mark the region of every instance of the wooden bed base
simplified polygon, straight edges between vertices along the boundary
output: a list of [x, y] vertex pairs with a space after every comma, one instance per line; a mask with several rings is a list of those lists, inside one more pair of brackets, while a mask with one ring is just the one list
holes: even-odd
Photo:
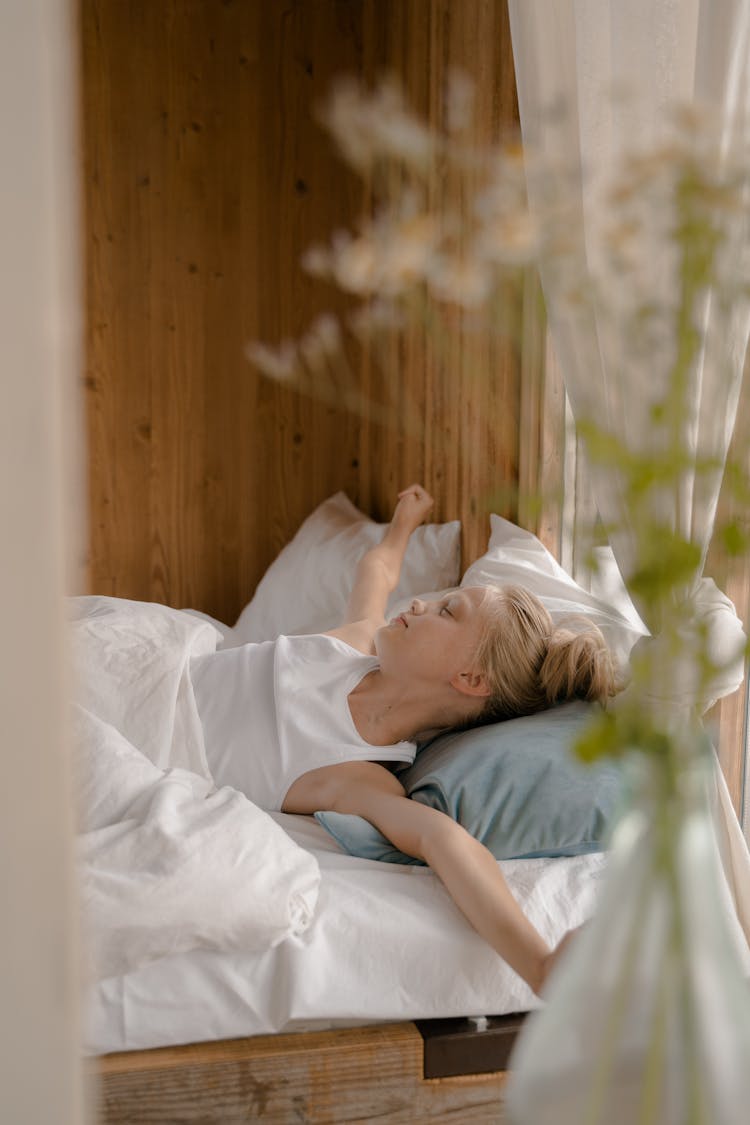
[[304, 1123], [384, 1122], [393, 1125], [448, 1121], [503, 1123], [503, 1095], [508, 1055], [523, 1016], [492, 1018], [484, 1031], [466, 1020], [436, 1020], [378, 1025], [331, 1031], [261, 1036], [106, 1055], [90, 1064], [98, 1087], [99, 1121], [108, 1125], [183, 1125], [214, 1122], [224, 1125], [260, 1121], [266, 1123]]

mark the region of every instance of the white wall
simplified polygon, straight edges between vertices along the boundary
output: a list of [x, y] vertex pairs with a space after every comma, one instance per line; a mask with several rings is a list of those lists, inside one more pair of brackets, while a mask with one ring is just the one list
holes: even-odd
[[74, 417], [79, 359], [78, 195], [77, 106], [73, 0], [0, 0], [0, 555], [0, 904], [0, 1121], [9, 1125], [66, 1125], [84, 1120], [85, 1110], [78, 1058], [79, 999], [65, 718], [64, 599], [68, 559], [78, 540], [70, 500], [77, 480], [63, 473], [63, 416]]

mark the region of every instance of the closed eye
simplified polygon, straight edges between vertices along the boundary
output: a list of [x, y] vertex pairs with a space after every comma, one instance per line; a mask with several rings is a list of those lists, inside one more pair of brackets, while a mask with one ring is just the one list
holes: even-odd
[[448, 606], [449, 605], [445, 605], [441, 607], [440, 612], [441, 614], [446, 613], [447, 615], [452, 617], [453, 615], [450, 610]]

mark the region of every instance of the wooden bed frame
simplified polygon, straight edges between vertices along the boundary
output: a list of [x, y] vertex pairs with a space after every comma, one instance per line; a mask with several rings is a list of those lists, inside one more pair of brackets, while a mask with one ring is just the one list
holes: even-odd
[[90, 1070], [97, 1085], [99, 1120], [106, 1125], [170, 1125], [215, 1122], [225, 1125], [257, 1121], [279, 1123], [387, 1122], [392, 1125], [447, 1121], [503, 1123], [503, 1094], [510, 1051], [524, 1015], [491, 1018], [485, 1030], [466, 1020], [437, 1020], [397, 1023], [331, 1031], [262, 1036], [107, 1055], [91, 1063]]

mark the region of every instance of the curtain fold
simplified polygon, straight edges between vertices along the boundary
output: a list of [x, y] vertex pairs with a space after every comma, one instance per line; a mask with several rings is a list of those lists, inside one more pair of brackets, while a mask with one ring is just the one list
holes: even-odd
[[[685, 575], [680, 597], [684, 613], [686, 660], [661, 662], [670, 671], [654, 692], [682, 706], [698, 691], [690, 666], [691, 639], [708, 634], [711, 651], [723, 667], [697, 701], [701, 709], [739, 687], [744, 669], [742, 628], [731, 603], [703, 573], [739, 397], [750, 328], [750, 302], [736, 281], [747, 270], [750, 242], [748, 199], [741, 196], [734, 207], [717, 204], [723, 239], [713, 261], [713, 284], [690, 290], [701, 259], [690, 259], [675, 236], [660, 192], [682, 143], [704, 146], [706, 167], [720, 167], [725, 181], [732, 181], [733, 162], [750, 135], [750, 5], [740, 0], [558, 0], [508, 0], [531, 210], [543, 222], [564, 217], [566, 247], [541, 268], [551, 334], [577, 424], [592, 420], [626, 450], [646, 454], [671, 442], [688, 460], [678, 482], [650, 495], [647, 508], [637, 511], [617, 463], [598, 465], [591, 485], [622, 575], [658, 649], [661, 622], [630, 583], [638, 564], [635, 522], [643, 518], [676, 531], [694, 546], [700, 562]], [[722, 778], [717, 777], [715, 796], [724, 866], [746, 937], [750, 944], [750, 857]], [[694, 350], [682, 358], [672, 328], [685, 310], [699, 329]], [[669, 412], [658, 410], [678, 384], [688, 408], [671, 429]]]

